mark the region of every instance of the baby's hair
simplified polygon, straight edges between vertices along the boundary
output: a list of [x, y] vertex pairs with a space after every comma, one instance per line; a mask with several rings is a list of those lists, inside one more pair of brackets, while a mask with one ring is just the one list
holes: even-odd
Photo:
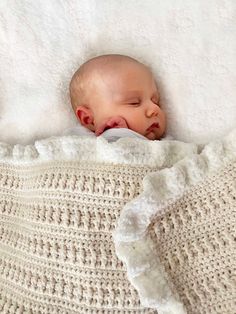
[[128, 62], [126, 61], [142, 64], [142, 63], [133, 58], [129, 56], [117, 54], [109, 54], [105, 55], [101, 55], [90, 59], [81, 65], [77, 71], [74, 74], [71, 80], [69, 88], [70, 90], [70, 95], [72, 107], [75, 112], [78, 106], [86, 102], [86, 90], [92, 73], [96, 73], [94, 72], [100, 68], [104, 69], [113, 67], [115, 63]]

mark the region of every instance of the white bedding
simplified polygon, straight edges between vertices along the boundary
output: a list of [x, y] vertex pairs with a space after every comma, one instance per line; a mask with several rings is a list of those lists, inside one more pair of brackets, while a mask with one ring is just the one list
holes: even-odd
[[234, 0], [185, 1], [181, 0], [150, 1], [135, 0], [125, 1], [107, 0], [99, 1], [94, 0], [66, 1], [0, 0], [0, 140], [12, 143], [27, 143], [53, 135], [61, 135], [67, 128], [76, 126], [76, 120], [69, 105], [68, 84], [72, 74], [78, 66], [88, 58], [105, 53], [119, 53], [131, 55], [146, 63], [152, 67], [156, 76], [162, 96], [162, 104], [168, 115], [168, 133], [177, 139], [189, 142], [205, 143], [214, 138], [224, 135], [235, 126], [236, 118], [236, 61], [235, 57], [236, 43], [236, 4]]

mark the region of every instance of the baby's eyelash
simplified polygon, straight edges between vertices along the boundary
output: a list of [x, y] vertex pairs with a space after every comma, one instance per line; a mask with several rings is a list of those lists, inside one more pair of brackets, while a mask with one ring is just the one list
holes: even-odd
[[[139, 101], [134, 101], [126, 102], [130, 105], [135, 105], [133, 106], [137, 105], [136, 106], [141, 104], [141, 100], [137, 100]], [[159, 100], [153, 99], [152, 98], [152, 102], [160, 107], [160, 100], [158, 99]]]
[[140, 104], [140, 102], [131, 102], [128, 104], [136, 105]]
[[135, 106], [140, 105], [141, 101], [141, 100], [137, 98], [138, 99], [134, 99], [126, 102], [130, 105], [137, 105]]

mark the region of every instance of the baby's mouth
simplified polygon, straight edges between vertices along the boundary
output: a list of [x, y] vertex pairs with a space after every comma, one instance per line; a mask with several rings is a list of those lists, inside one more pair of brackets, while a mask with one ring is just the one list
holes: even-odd
[[151, 132], [153, 129], [158, 128], [159, 128], [159, 123], [153, 123], [147, 130], [147, 132]]

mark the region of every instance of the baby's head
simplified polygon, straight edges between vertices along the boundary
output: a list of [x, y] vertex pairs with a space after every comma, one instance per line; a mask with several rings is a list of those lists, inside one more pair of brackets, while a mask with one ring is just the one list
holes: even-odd
[[159, 139], [164, 134], [166, 125], [165, 115], [159, 105], [159, 95], [154, 77], [152, 73], [148, 67], [133, 58], [127, 56], [115, 55], [104, 55], [93, 58], [84, 63], [75, 73], [72, 78], [70, 85], [71, 104], [76, 115], [82, 125], [94, 132], [98, 135], [108, 127], [105, 127], [107, 121], [114, 117], [119, 117], [125, 121], [128, 128], [152, 140]]

